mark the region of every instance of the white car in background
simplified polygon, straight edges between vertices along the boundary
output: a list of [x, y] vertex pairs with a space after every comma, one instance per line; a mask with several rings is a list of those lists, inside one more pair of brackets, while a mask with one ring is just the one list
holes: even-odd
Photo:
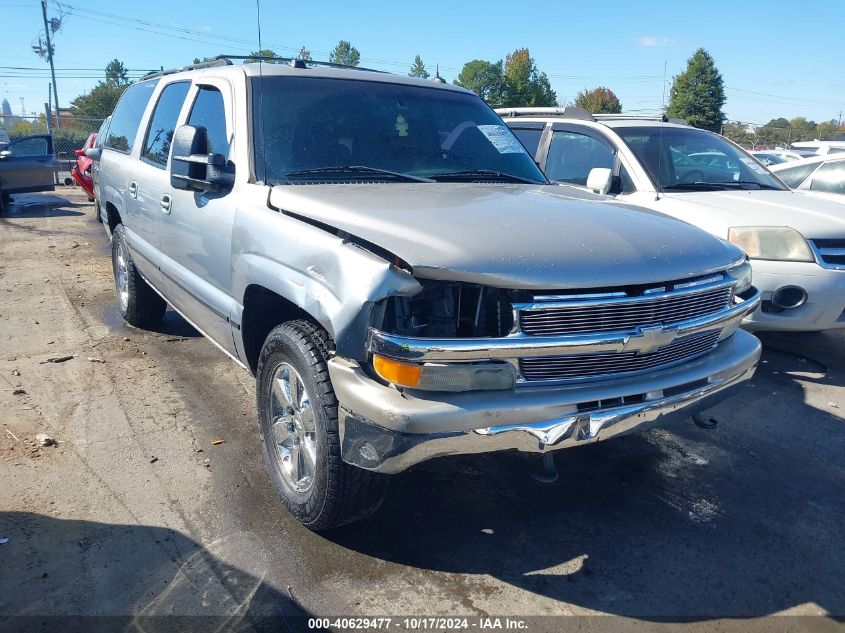
[[790, 150], [805, 152], [809, 151], [819, 155], [823, 155], [839, 153], [845, 153], [845, 141], [824, 141], [816, 140], [814, 141], [805, 141], [795, 142], [790, 145]]
[[602, 197], [652, 209], [689, 222], [742, 247], [752, 260], [755, 285], [763, 292], [763, 306], [743, 323], [748, 329], [814, 331], [845, 327], [845, 204], [792, 191], [760, 163], [736, 145], [719, 135], [678, 122], [624, 115], [593, 115], [579, 108], [509, 108], [497, 110], [552, 181], [591, 192]]
[[822, 155], [782, 164], [770, 166], [771, 171], [777, 175], [783, 182], [796, 191], [806, 192], [840, 202], [845, 203], [845, 154], [834, 153]]

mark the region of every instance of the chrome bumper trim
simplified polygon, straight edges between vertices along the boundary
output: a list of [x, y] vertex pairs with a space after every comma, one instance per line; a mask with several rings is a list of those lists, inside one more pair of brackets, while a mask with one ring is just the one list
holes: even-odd
[[[397, 391], [367, 379], [361, 370], [338, 359], [332, 361], [329, 367], [339, 400], [339, 426], [342, 458], [348, 463], [369, 470], [390, 474], [399, 473], [418, 463], [441, 456], [512, 450], [539, 454], [641, 431], [698, 413], [734, 394], [753, 374], [761, 353], [760, 343], [750, 334], [739, 331], [710, 354], [684, 367], [663, 371], [636, 381], [598, 381], [591, 385], [551, 389], [541, 388], [525, 393], [448, 394], [436, 399], [424, 399], [411, 395], [404, 397]], [[576, 403], [594, 400], [618, 400], [636, 392], [645, 395], [641, 402], [601, 406], [579, 411]]]
[[[517, 333], [502, 338], [442, 339], [409, 337], [391, 334], [370, 327], [368, 342], [368, 348], [371, 353], [402, 361], [415, 362], [466, 361], [495, 359], [500, 360], [585, 353], [618, 352], [637, 349], [640, 342], [644, 337], [643, 330], [585, 335], [534, 336]], [[741, 320], [755, 311], [761, 302], [760, 292], [755, 287], [753, 295], [724, 311], [662, 327], [663, 345], [667, 345], [676, 338], [738, 324]]]

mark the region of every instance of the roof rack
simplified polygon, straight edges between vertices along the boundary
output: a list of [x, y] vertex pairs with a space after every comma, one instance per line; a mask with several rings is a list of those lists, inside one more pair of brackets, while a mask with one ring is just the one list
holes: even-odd
[[384, 71], [361, 67], [314, 60], [304, 60], [299, 58], [277, 57], [264, 57], [237, 55], [219, 55], [214, 59], [237, 60], [248, 60], [258, 62], [260, 61], [279, 64], [280, 63], [286, 64], [294, 68], [306, 68], [309, 66], [320, 66], [340, 69], [364, 71], [368, 72], [387, 73]]
[[496, 113], [503, 117], [508, 117], [513, 118], [520, 117], [549, 116], [565, 118], [571, 118], [591, 121], [595, 121], [595, 117], [584, 108], [568, 106], [563, 108], [555, 107], [529, 107], [499, 108], [495, 109]]
[[595, 114], [594, 116], [597, 121], [632, 120], [655, 121], [659, 122], [679, 124], [684, 125], [688, 125], [687, 120], [680, 118], [670, 118], [663, 114], [634, 114], [618, 113], [616, 114]]
[[164, 69], [157, 71], [152, 71], [141, 76], [139, 80], [144, 80], [176, 73], [186, 71], [219, 66], [230, 65], [233, 63], [223, 56], [216, 56], [213, 60], [169, 69]]
[[140, 77], [139, 81], [163, 76], [180, 72], [222, 66], [232, 65], [232, 60], [243, 60], [260, 61], [277, 64], [281, 63], [286, 64], [294, 68], [299, 68], [303, 69], [309, 66], [321, 66], [341, 69], [365, 71], [370, 72], [385, 73], [385, 71], [320, 61], [304, 60], [298, 58], [276, 57], [262, 57], [238, 55], [225, 55], [219, 55], [209, 61], [168, 69], [164, 69], [147, 73]]

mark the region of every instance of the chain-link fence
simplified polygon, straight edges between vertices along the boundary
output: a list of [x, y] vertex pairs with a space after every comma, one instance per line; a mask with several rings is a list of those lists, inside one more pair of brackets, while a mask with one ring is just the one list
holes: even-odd
[[[53, 117], [52, 130], [57, 184], [69, 184], [71, 167], [76, 163], [77, 157], [73, 150], [82, 148], [90, 135], [98, 131], [104, 119], [100, 118], [76, 117], [63, 112], [59, 127]], [[25, 116], [12, 115], [0, 116], [0, 127], [4, 127], [11, 141], [16, 139], [35, 134], [45, 134], [49, 132], [46, 116], [43, 114], [35, 116]]]

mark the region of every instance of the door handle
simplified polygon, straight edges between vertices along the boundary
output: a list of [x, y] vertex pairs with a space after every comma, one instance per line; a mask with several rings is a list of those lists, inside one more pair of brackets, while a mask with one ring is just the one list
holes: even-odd
[[130, 197], [134, 199], [138, 198], [137, 197], [138, 187], [137, 183], [133, 181], [129, 183], [128, 192]]
[[163, 194], [160, 200], [160, 206], [163, 214], [170, 214], [172, 202], [171, 196], [167, 194]]

